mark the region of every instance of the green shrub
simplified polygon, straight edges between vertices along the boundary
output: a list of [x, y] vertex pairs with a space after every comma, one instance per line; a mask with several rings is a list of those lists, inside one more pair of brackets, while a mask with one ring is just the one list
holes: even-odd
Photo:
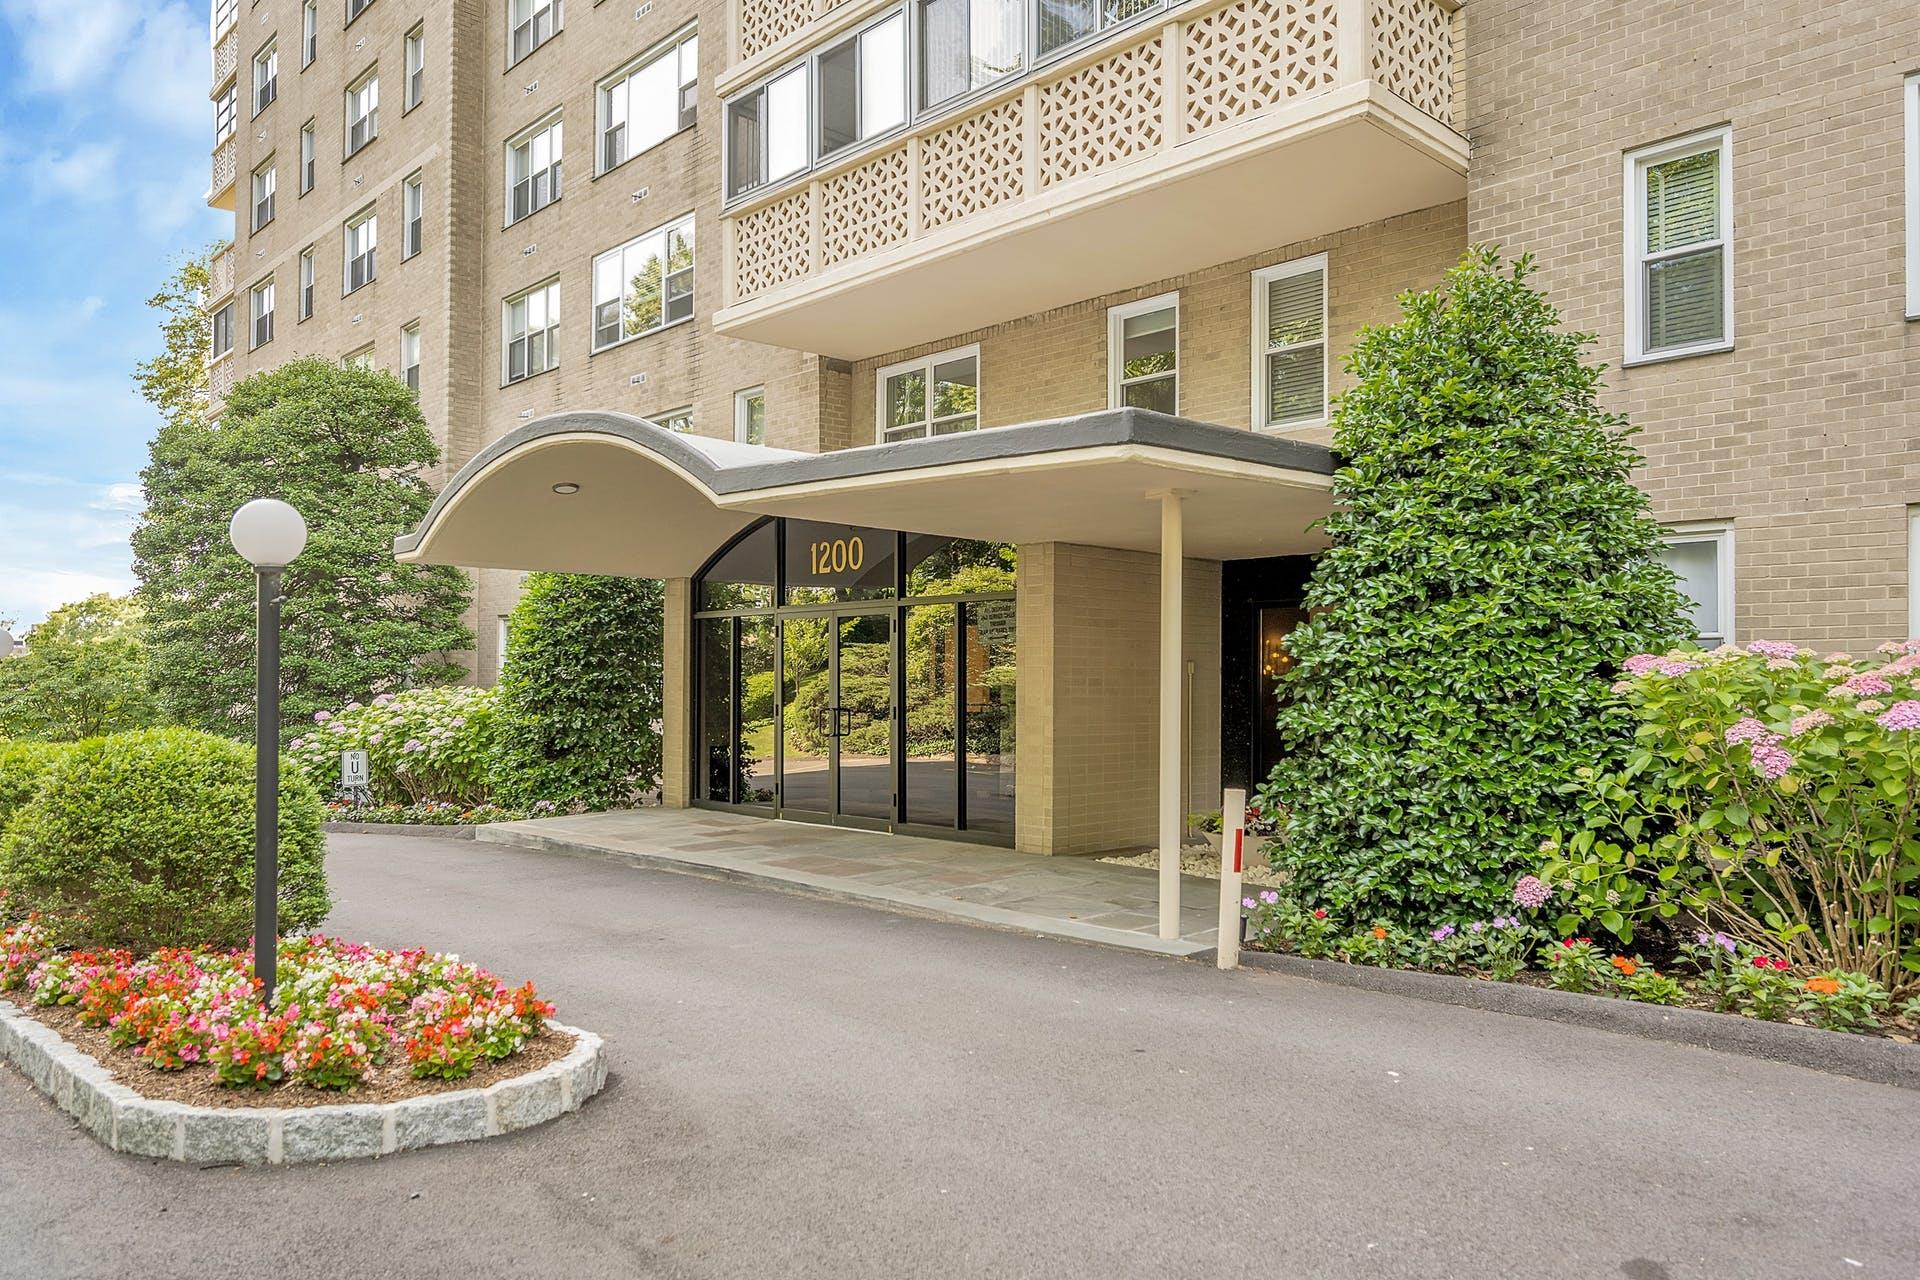
[[507, 654], [499, 682], [491, 773], [495, 801], [508, 807], [527, 808], [547, 800], [566, 808], [600, 809], [632, 803], [658, 784], [660, 768], [662, 593], [659, 581], [585, 575], [538, 573], [530, 575], [509, 624]]
[[1573, 809], [1566, 791], [1578, 766], [1617, 764], [1631, 745], [1631, 726], [1607, 688], [1621, 658], [1677, 642], [1687, 633], [1672, 573], [1657, 561], [1661, 535], [1630, 475], [1638, 460], [1623, 419], [1598, 407], [1599, 369], [1581, 363], [1589, 337], [1559, 332], [1557, 312], [1526, 283], [1532, 265], [1524, 257], [1507, 270], [1494, 250], [1477, 249], [1449, 273], [1443, 290], [1403, 295], [1401, 322], [1365, 331], [1346, 365], [1355, 382], [1333, 413], [1339, 510], [1325, 522], [1332, 546], [1318, 559], [1304, 601], [1314, 615], [1286, 641], [1297, 663], [1285, 683], [1279, 724], [1286, 750], [1259, 797], [1267, 812], [1286, 815], [1286, 838], [1271, 854], [1303, 900], [1324, 902], [1348, 918], [1384, 918], [1408, 925], [1486, 916], [1507, 908], [1514, 878]]
[[[145, 950], [171, 945], [243, 946], [252, 934], [254, 758], [251, 746], [189, 730], [160, 728], [93, 739], [72, 746], [32, 801], [19, 810], [0, 848], [0, 877], [29, 908], [41, 911], [62, 940]], [[303, 930], [321, 922], [330, 908], [323, 867], [322, 807], [311, 786], [290, 767], [283, 769], [280, 802], [280, 923], [283, 933]]]
[[0, 742], [0, 837], [5, 835], [13, 814], [30, 800], [47, 776], [71, 749], [71, 744], [30, 741]]
[[366, 703], [350, 702], [336, 712], [317, 711], [312, 729], [291, 740], [286, 751], [322, 798], [332, 797], [339, 785], [341, 751], [355, 749], [368, 751], [373, 797], [377, 803], [414, 805], [435, 802], [469, 805], [483, 803], [489, 798], [489, 774], [494, 743], [495, 691], [467, 686], [448, 686], [378, 695]]

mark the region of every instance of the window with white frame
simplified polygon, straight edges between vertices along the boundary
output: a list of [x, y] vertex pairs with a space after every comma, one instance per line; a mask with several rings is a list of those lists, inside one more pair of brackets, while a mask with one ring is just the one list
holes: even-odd
[[598, 351], [691, 318], [693, 311], [695, 223], [691, 214], [597, 256], [592, 265], [593, 297], [593, 351]]
[[231, 353], [234, 343], [234, 305], [230, 300], [213, 313], [210, 324], [209, 362], [221, 359]]
[[[1908, 78], [1905, 85], [1905, 117], [1906, 261], [1907, 289], [1906, 314], [1909, 319], [1920, 319], [1920, 73]], [[1919, 630], [1912, 635], [1920, 636]]]
[[1038, 16], [1038, 54], [1043, 57], [1161, 7], [1161, 0], [1040, 0]]
[[1025, 67], [1025, 0], [914, 0], [917, 9], [916, 34], [921, 106], [929, 109], [1019, 72]]
[[253, 63], [253, 114], [257, 115], [273, 102], [277, 96], [277, 70], [278, 62], [276, 45], [271, 41], [256, 54]]
[[1112, 308], [1108, 311], [1109, 367], [1109, 406], [1143, 408], [1170, 414], [1178, 412], [1178, 294], [1174, 293]]
[[251, 320], [250, 349], [256, 349], [271, 341], [274, 335], [275, 290], [273, 281], [271, 277], [253, 286], [250, 292], [250, 312]]
[[403, 113], [417, 107], [424, 98], [425, 43], [423, 26], [417, 26], [404, 37], [404, 55], [405, 77], [403, 92]]
[[1909, 609], [1908, 637], [1920, 639], [1920, 505], [1908, 507], [1909, 519], [1909, 566], [1908, 587]]
[[377, 137], [378, 119], [379, 82], [376, 69], [370, 69], [345, 90], [346, 155], [350, 157]]
[[726, 131], [728, 194], [733, 197], [802, 171], [810, 164], [808, 129], [811, 62], [803, 62], [727, 102]]
[[1626, 362], [1633, 363], [1726, 350], [1733, 345], [1731, 131], [1722, 127], [1626, 155]]
[[876, 372], [876, 399], [879, 440], [890, 442], [969, 431], [979, 427], [979, 347], [972, 346], [886, 366]]
[[237, 123], [237, 85], [230, 85], [218, 95], [215, 105], [215, 144], [218, 145], [234, 134]]
[[698, 81], [698, 38], [691, 27], [651, 50], [597, 85], [597, 118], [600, 143], [597, 163], [601, 172], [611, 169], [678, 132], [696, 124]]
[[301, 127], [299, 138], [299, 194], [304, 195], [311, 191], [315, 185], [317, 166], [315, 121], [310, 120]]
[[560, 30], [563, 19], [562, 0], [509, 0], [510, 60], [515, 63], [526, 57]]
[[349, 24], [370, 6], [373, 0], [346, 0], [345, 22]]
[[302, 10], [301, 66], [303, 70], [314, 62], [317, 56], [318, 20], [316, 0], [305, 0]]
[[755, 445], [765, 445], [765, 387], [755, 387], [735, 392], [735, 437], [737, 442]]
[[402, 201], [402, 261], [408, 259], [420, 253], [423, 245], [423, 181], [421, 173], [416, 172], [404, 180], [401, 187]]
[[496, 670], [503, 671], [506, 663], [510, 631], [510, 615], [497, 615]]
[[251, 230], [256, 234], [274, 219], [275, 214], [276, 170], [273, 158], [269, 157], [267, 161], [253, 171], [251, 178]]
[[298, 260], [298, 281], [297, 320], [302, 321], [311, 318], [314, 312], [315, 278], [315, 250], [312, 245], [301, 251]]
[[1731, 522], [1705, 522], [1668, 527], [1663, 536], [1664, 548], [1661, 558], [1676, 574], [1678, 591], [1691, 603], [1691, 614], [1698, 644], [1707, 649], [1734, 642], [1734, 536]]
[[1327, 417], [1327, 260], [1324, 254], [1253, 272], [1253, 423], [1257, 430], [1322, 422]]
[[556, 116], [515, 137], [506, 145], [507, 225], [528, 217], [562, 196], [563, 121]]
[[420, 358], [421, 348], [419, 323], [417, 321], [402, 328], [400, 336], [400, 368], [402, 380], [417, 397], [420, 389]]
[[553, 280], [510, 298], [503, 304], [504, 364], [504, 382], [511, 384], [547, 371], [557, 366], [557, 332], [560, 282]]
[[374, 344], [369, 344], [347, 353], [342, 358], [343, 366], [372, 372], [376, 367]]
[[211, 27], [215, 40], [237, 20], [238, 0], [214, 0], [212, 8]]
[[818, 90], [818, 156], [824, 157], [902, 125], [907, 116], [906, 14], [897, 10], [819, 54], [816, 61]]
[[681, 434], [693, 434], [693, 412], [691, 406], [684, 406], [653, 415], [648, 419], [662, 428]]
[[343, 292], [349, 294], [375, 280], [377, 272], [376, 261], [378, 230], [377, 213], [367, 209], [345, 224], [343, 236]]

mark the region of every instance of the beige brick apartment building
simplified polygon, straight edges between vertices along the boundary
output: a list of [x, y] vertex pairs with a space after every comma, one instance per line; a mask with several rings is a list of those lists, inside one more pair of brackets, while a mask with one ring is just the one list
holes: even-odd
[[[1217, 806], [1220, 785], [1265, 774], [1272, 690], [1327, 493], [1327, 411], [1354, 336], [1480, 241], [1538, 256], [1541, 284], [1611, 366], [1609, 398], [1644, 430], [1645, 481], [1708, 640], [1781, 637], [1824, 646], [1859, 646], [1908, 632], [1920, 300], [1920, 9], [1889, 0], [776, 0], [322, 0], [218, 0], [214, 80], [239, 90], [215, 158], [214, 198], [237, 208], [227, 377], [308, 350], [418, 371], [424, 408], [448, 443], [447, 490], [401, 555], [484, 568], [482, 615], [506, 609], [516, 570], [551, 567], [669, 579], [667, 798], [786, 816], [957, 833], [1045, 853], [1177, 840], [1180, 812]], [[380, 214], [378, 280], [351, 292], [356, 218]], [[552, 282], [543, 346], [529, 355], [525, 296]], [[272, 341], [252, 345], [260, 282], [275, 286]], [[307, 245], [318, 267], [312, 319], [293, 306]], [[308, 195], [296, 168], [308, 119], [319, 161]], [[363, 123], [369, 74], [381, 80], [377, 141]], [[278, 50], [276, 100], [258, 107], [267, 49]], [[276, 171], [271, 220], [255, 215], [266, 163]], [[414, 174], [424, 231], [407, 245]]]

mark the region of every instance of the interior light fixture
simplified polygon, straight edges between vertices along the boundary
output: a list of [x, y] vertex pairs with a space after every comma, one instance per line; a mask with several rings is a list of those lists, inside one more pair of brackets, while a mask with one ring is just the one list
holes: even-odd
[[578, 493], [580, 489], [580, 484], [572, 482], [561, 482], [553, 485], [552, 489], [555, 494], [566, 496]]

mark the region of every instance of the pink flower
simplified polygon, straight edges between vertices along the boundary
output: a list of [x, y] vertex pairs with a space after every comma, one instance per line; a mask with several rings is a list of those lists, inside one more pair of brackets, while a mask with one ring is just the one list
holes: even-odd
[[1676, 658], [1661, 659], [1654, 668], [1660, 675], [1671, 677], [1681, 676], [1698, 669], [1700, 664], [1688, 660]]
[[1537, 909], [1545, 904], [1551, 897], [1551, 889], [1536, 876], [1530, 874], [1522, 877], [1516, 882], [1513, 891], [1513, 897], [1516, 903], [1522, 907], [1530, 909]]
[[331, 720], [331, 714], [324, 710], [319, 710], [314, 713], [314, 719], [316, 723], [324, 724]]
[[1767, 668], [1775, 670], [1789, 668], [1795, 665], [1793, 659], [1781, 658], [1770, 658], [1766, 664]]
[[1795, 658], [1799, 653], [1798, 647], [1788, 642], [1758, 640], [1749, 643], [1746, 647], [1750, 653], [1771, 658]]
[[1794, 737], [1835, 723], [1834, 717], [1826, 710], [1814, 710], [1794, 718], [1789, 727], [1789, 734]]
[[1779, 735], [1775, 734], [1763, 723], [1752, 717], [1744, 717], [1726, 730], [1724, 736], [1725, 741], [1729, 746], [1744, 743], [1771, 745], [1779, 741]]
[[1836, 695], [1859, 697], [1890, 693], [1893, 686], [1876, 672], [1864, 672], [1852, 676], [1829, 692]]
[[1882, 711], [1886, 704], [1878, 699], [1863, 699], [1856, 704], [1856, 708], [1860, 713], [1871, 714]]
[[1909, 731], [1920, 728], [1920, 701], [1907, 700], [1898, 703], [1877, 717], [1875, 722], [1882, 728], [1894, 731]]
[[1785, 775], [1795, 762], [1792, 754], [1776, 745], [1762, 743], [1753, 745], [1750, 749], [1752, 764], [1762, 777], [1770, 781], [1774, 781]]
[[1828, 663], [1850, 663], [1854, 660], [1851, 654], [1842, 651], [1826, 654], [1823, 660]]
[[1630, 674], [1638, 676], [1643, 675], [1656, 668], [1662, 660], [1659, 656], [1650, 654], [1639, 654], [1628, 658], [1622, 665], [1624, 670]]

